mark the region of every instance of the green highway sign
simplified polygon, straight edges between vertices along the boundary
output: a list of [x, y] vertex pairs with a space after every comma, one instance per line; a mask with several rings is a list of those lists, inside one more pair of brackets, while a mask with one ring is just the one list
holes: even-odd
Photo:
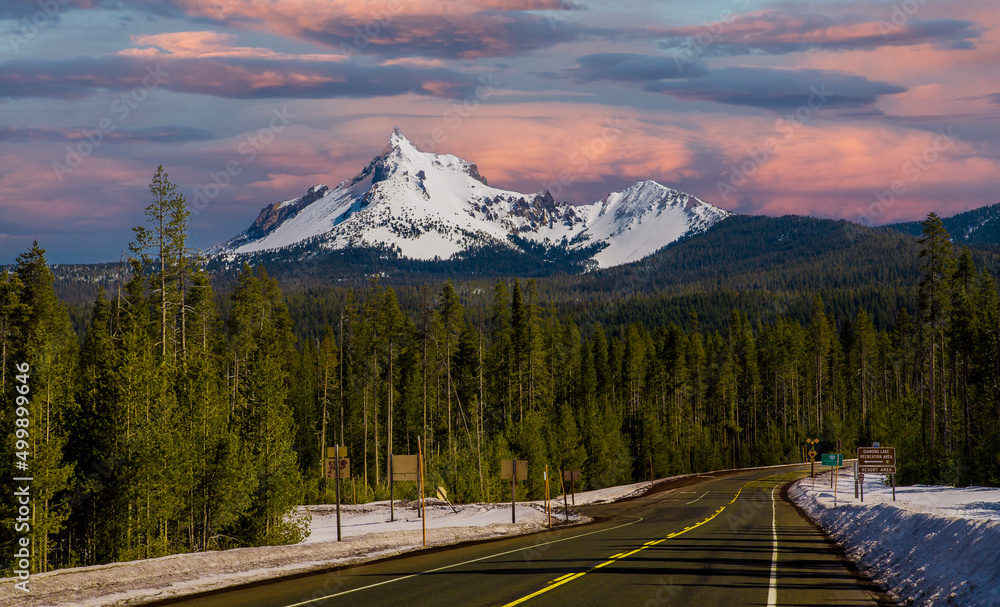
[[822, 457], [822, 465], [827, 466], [843, 466], [843, 455], [841, 454], [824, 453], [821, 457]]

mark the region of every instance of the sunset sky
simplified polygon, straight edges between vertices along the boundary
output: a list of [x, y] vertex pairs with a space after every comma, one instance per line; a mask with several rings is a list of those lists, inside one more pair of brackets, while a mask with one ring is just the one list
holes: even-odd
[[733, 212], [776, 215], [792, 213], [876, 223], [923, 218], [931, 210], [947, 215], [1000, 201], [1000, 28], [996, 0], [791, 1], [723, 0], [690, 1], [450, 0], [20, 0], [0, 2], [0, 264], [10, 263], [36, 239], [58, 263], [118, 261], [151, 198], [147, 186], [160, 163], [194, 206], [193, 246], [209, 248], [248, 227], [264, 205], [351, 177], [383, 149], [395, 125], [424, 151], [448, 152], [475, 162], [492, 186], [527, 192], [549, 189], [560, 200], [588, 204], [641, 179], [653, 179]]

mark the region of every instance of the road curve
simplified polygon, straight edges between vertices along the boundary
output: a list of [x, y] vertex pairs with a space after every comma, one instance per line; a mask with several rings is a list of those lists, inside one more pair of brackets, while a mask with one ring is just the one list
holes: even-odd
[[525, 606], [635, 605], [644, 607], [738, 605], [889, 605], [893, 604], [867, 580], [857, 574], [834, 544], [794, 506], [783, 499], [781, 486], [808, 473], [802, 467], [744, 471], [725, 475], [705, 475], [670, 484], [652, 494], [621, 503], [579, 508], [602, 519], [599, 523], [515, 538], [411, 554], [379, 562], [208, 594], [185, 600], [158, 603], [178, 607], [291, 607], [405, 605], [412, 607], [435, 605], [508, 607]]

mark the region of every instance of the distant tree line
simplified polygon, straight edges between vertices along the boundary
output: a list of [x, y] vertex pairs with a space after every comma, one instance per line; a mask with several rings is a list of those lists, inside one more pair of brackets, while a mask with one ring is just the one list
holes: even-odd
[[[222, 302], [215, 295], [203, 264], [188, 250], [186, 205], [161, 168], [153, 179], [146, 225], [136, 228], [124, 280], [95, 299], [82, 343], [52, 289], [52, 274], [37, 243], [0, 280], [0, 385], [7, 403], [15, 400], [14, 364], [31, 364], [31, 471], [34, 477], [34, 552], [40, 570], [194, 551], [299, 541], [306, 523], [293, 515], [296, 504], [333, 501], [333, 484], [322, 476], [325, 451], [336, 443], [347, 447], [353, 469], [343, 491], [348, 502], [388, 498], [388, 456], [416, 452], [418, 438], [427, 454], [428, 487], [444, 486], [457, 502], [508, 500], [509, 485], [499, 479], [499, 459], [528, 459], [530, 479], [518, 488], [518, 499], [542, 497], [545, 465], [557, 482], [559, 469], [580, 469], [587, 489], [687, 472], [802, 461], [804, 439], [817, 436], [828, 451], [839, 437], [847, 450], [876, 441], [897, 448], [901, 482], [1000, 483], [1000, 302], [996, 285], [966, 249], [956, 255], [938, 216], [924, 221], [919, 272], [912, 277], [920, 297], [912, 311], [901, 305], [892, 327], [878, 328], [866, 310], [840, 318], [816, 295], [806, 316], [774, 310], [762, 320], [738, 308], [716, 327], [703, 327], [694, 306], [682, 322], [648, 323], [616, 318], [591, 318], [583, 331], [569, 313], [541, 297], [536, 280], [454, 283], [398, 291], [373, 279], [363, 288], [327, 292], [334, 298], [315, 308], [316, 298], [286, 297], [265, 270], [242, 267]], [[4, 461], [15, 460], [11, 407], [4, 407]], [[412, 483], [396, 485], [396, 497], [413, 498], [417, 489]], [[3, 528], [5, 546], [14, 537], [9, 518]], [[5, 516], [14, 509], [9, 492], [2, 497]]]

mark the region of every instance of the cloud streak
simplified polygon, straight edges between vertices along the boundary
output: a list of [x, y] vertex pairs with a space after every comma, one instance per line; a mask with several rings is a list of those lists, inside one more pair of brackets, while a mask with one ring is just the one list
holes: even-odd
[[[172, 125], [138, 128], [118, 128], [111, 132], [103, 133], [102, 141], [111, 144], [163, 143], [177, 143], [207, 141], [214, 139], [212, 133], [203, 129]], [[0, 125], [0, 143], [71, 143], [85, 139], [94, 129], [82, 128], [37, 128]]]
[[706, 28], [697, 26], [686, 26], [661, 30], [660, 48], [668, 52], [683, 52], [697, 47], [701, 56], [779, 55], [812, 51], [840, 51], [871, 50], [883, 47], [902, 46], [931, 45], [939, 49], [973, 49], [981, 33], [980, 28], [971, 21], [955, 19], [940, 19], [924, 20], [912, 17], [897, 25], [891, 18], [875, 19], [853, 15], [834, 17], [818, 14], [791, 14], [774, 11], [763, 11], [740, 16], [717, 24], [707, 44], [699, 38], [706, 36]]
[[117, 56], [55, 60], [16, 60], [0, 63], [0, 98], [47, 98], [67, 100], [80, 99], [101, 91], [119, 92], [142, 86], [152, 70], [159, 74], [160, 87], [171, 91], [234, 99], [373, 97], [412, 94], [450, 98], [464, 96], [478, 84], [474, 78], [446, 68], [419, 68], [390, 65], [364, 65], [358, 62], [320, 61], [295, 59], [281, 60], [235, 57], [216, 57], [204, 59], [175, 58], [169, 55], [142, 57]]
[[648, 91], [668, 94], [678, 99], [690, 101], [708, 101], [729, 105], [746, 106], [778, 111], [792, 109], [803, 105], [810, 97], [821, 96], [824, 107], [859, 108], [873, 105], [880, 96], [904, 93], [906, 88], [895, 84], [873, 81], [857, 75], [827, 70], [805, 69], [785, 69], [750, 67], [728, 67], [710, 71], [706, 76], [679, 81], [659, 81], [646, 83], [643, 88]]
[[630, 53], [599, 53], [580, 57], [577, 66], [563, 71], [563, 75], [568, 77], [578, 83], [586, 83], [598, 81], [621, 82], [643, 82], [708, 75], [708, 70], [703, 63], [696, 61], [682, 62], [670, 57]]

